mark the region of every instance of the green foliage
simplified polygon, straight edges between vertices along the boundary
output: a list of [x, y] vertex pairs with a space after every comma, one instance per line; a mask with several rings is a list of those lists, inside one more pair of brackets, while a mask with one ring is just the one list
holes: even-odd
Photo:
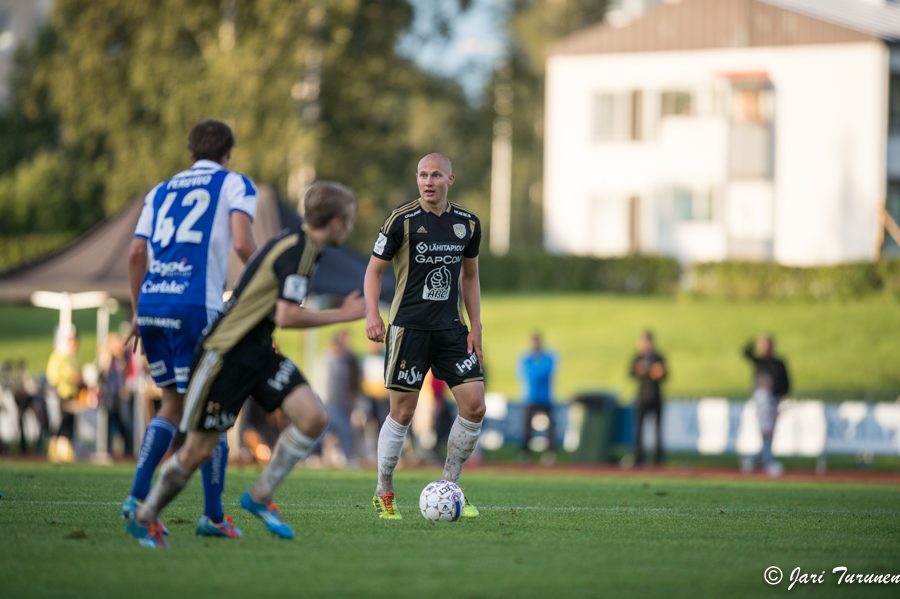
[[488, 207], [487, 186], [490, 158], [490, 122], [483, 113], [468, 107], [460, 87], [453, 82], [438, 79], [419, 70], [413, 62], [396, 56], [394, 50], [398, 35], [409, 26], [413, 14], [407, 2], [399, 0], [361, 0], [357, 2], [330, 3], [327, 38], [331, 40], [324, 55], [322, 91], [322, 120], [318, 127], [320, 138], [315, 166], [318, 177], [339, 180], [355, 190], [360, 200], [358, 219], [349, 245], [369, 253], [376, 233], [392, 208], [418, 197], [415, 175], [418, 160], [429, 152], [441, 152], [451, 159], [456, 179], [450, 197], [484, 217]]
[[63, 233], [8, 235], [0, 236], [0, 273], [11, 270], [21, 265], [35, 261], [61, 248], [74, 238], [74, 233]]
[[598, 258], [550, 254], [532, 251], [512, 252], [504, 257], [497, 257], [484, 253], [479, 260], [480, 278], [483, 291], [595, 291], [625, 293], [672, 293], [677, 289], [679, 274], [679, 265], [673, 258], [640, 255], [612, 258]]
[[768, 263], [731, 261], [727, 262], [703, 263], [692, 265], [692, 291], [697, 295], [735, 299], [778, 299], [801, 298], [805, 299], [854, 298], [879, 293], [886, 289], [896, 292], [900, 291], [900, 263], [893, 261], [878, 263], [866, 262], [807, 268], [791, 267]]
[[[191, 165], [185, 142], [191, 125], [204, 118], [222, 119], [234, 129], [237, 141], [230, 166], [260, 182], [274, 184], [282, 196], [297, 199], [313, 176], [338, 180], [352, 186], [360, 196], [359, 223], [350, 245], [369, 250], [375, 233], [390, 209], [417, 196], [414, 174], [419, 157], [436, 150], [452, 158], [458, 179], [453, 198], [481, 214], [486, 213], [490, 120], [481, 112], [468, 107], [457, 84], [428, 75], [393, 51], [399, 36], [413, 16], [407, 0], [233, 0], [157, 0], [136, 3], [111, 0], [58, 0], [38, 48], [20, 55], [14, 104], [0, 119], [0, 232], [82, 230], [127, 204], [152, 185]], [[307, 117], [307, 97], [317, 91], [318, 113]], [[318, 68], [322, 77], [307, 79]]]

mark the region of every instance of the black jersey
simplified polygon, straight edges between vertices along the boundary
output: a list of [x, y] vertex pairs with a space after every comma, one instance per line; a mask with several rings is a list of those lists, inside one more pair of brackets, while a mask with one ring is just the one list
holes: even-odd
[[472, 212], [450, 201], [446, 212], [438, 215], [425, 210], [421, 199], [400, 206], [394, 210], [384, 223], [373, 251], [374, 256], [394, 263], [397, 285], [388, 324], [412, 329], [435, 330], [464, 326], [465, 321], [461, 308], [459, 285], [463, 258], [474, 258], [478, 256], [481, 237], [481, 222]]
[[256, 252], [244, 268], [236, 287], [223, 312], [200, 341], [200, 347], [224, 355], [245, 339], [248, 343], [271, 345], [271, 336], [275, 326], [274, 314], [277, 300], [284, 299], [301, 304], [306, 296], [309, 282], [320, 254], [312, 242], [305, 227], [295, 226], [282, 231]]

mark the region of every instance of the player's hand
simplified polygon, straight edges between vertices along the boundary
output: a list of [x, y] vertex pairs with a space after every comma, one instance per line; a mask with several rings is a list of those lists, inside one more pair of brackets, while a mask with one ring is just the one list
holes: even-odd
[[473, 326], [467, 337], [467, 353], [475, 353], [480, 366], [483, 366], [482, 341], [482, 334], [481, 327]]
[[363, 296], [358, 290], [353, 290], [343, 301], [340, 311], [345, 321], [348, 322], [358, 320], [365, 316], [365, 302]]
[[369, 340], [380, 343], [384, 341], [386, 331], [385, 330], [385, 326], [380, 314], [377, 313], [373, 315], [369, 314], [366, 318], [366, 335]]
[[134, 343], [132, 347], [132, 352], [135, 353], [140, 349], [140, 353], [143, 354], [143, 349], [140, 343], [140, 333], [138, 323], [138, 317], [136, 313], [133, 318], [129, 334], [125, 341], [124, 346], [127, 348], [130, 341], [133, 339]]

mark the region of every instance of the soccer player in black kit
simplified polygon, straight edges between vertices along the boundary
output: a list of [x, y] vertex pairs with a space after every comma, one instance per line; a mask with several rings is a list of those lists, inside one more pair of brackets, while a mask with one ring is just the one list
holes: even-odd
[[[389, 215], [380, 232], [365, 276], [366, 332], [370, 341], [386, 342], [385, 385], [390, 391], [391, 412], [380, 431], [377, 449], [379, 475], [373, 504], [382, 519], [402, 519], [394, 503], [393, 476], [416, 405], [424, 376], [430, 368], [436, 377], [446, 382], [458, 403], [459, 415], [451, 430], [442, 479], [457, 483], [465, 461], [471, 456], [480, 435], [485, 409], [481, 343], [480, 294], [478, 259], [481, 231], [479, 219], [469, 210], [449, 201], [446, 193], [454, 181], [450, 160], [439, 154], [429, 154], [419, 162], [416, 176], [420, 198], [397, 208]], [[382, 276], [391, 260], [395, 267], [397, 286], [386, 329], [378, 308]], [[478, 510], [467, 500], [461, 517], [478, 517]], [[469, 318], [470, 328], [466, 327], [465, 314]]]

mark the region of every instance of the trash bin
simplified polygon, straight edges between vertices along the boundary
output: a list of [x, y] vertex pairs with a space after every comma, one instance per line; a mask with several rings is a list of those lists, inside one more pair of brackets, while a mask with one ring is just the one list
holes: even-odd
[[617, 409], [617, 399], [615, 395], [610, 393], [596, 392], [598, 393], [586, 393], [576, 396], [573, 401], [582, 407], [582, 419], [579, 443], [575, 455], [576, 462], [589, 463], [608, 462], [612, 459], [611, 452], [613, 442]]

